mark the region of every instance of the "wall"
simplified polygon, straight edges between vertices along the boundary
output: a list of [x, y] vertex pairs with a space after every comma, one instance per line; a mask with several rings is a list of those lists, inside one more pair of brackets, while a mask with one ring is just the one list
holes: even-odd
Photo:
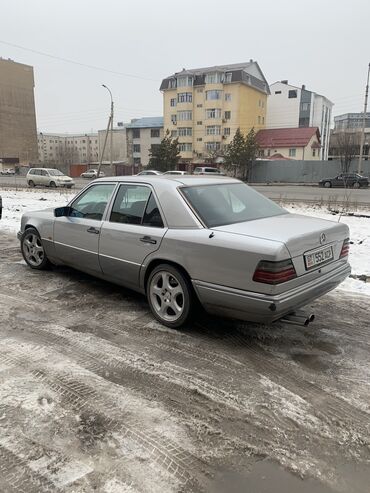
[[[271, 94], [268, 98], [267, 105], [266, 128], [289, 128], [298, 127], [300, 103], [301, 89], [279, 82], [270, 85]], [[297, 90], [297, 98], [288, 98], [289, 90]], [[275, 94], [275, 91], [281, 91], [281, 94]]]
[[[292, 161], [257, 161], [252, 169], [250, 177], [250, 182], [257, 183], [271, 182], [294, 183], [316, 183], [322, 179], [337, 176], [341, 171], [340, 161], [303, 161], [296, 160]], [[370, 161], [363, 161], [362, 164], [363, 175], [370, 176]], [[357, 172], [357, 161], [352, 163], [350, 172]]]
[[18, 157], [21, 163], [37, 162], [38, 157], [37, 146], [37, 138], [34, 94], [34, 85], [33, 68], [27, 65], [16, 63], [10, 60], [4, 60], [0, 58], [0, 157]]

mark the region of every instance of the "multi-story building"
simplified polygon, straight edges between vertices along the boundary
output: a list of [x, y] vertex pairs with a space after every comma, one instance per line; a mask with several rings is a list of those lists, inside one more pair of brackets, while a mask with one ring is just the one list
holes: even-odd
[[257, 142], [260, 148], [259, 157], [268, 159], [319, 160], [321, 147], [319, 131], [317, 127], [307, 127], [303, 128], [264, 129], [259, 131], [256, 136]]
[[160, 145], [164, 135], [163, 128], [163, 117], [145, 117], [138, 119], [133, 119], [130, 123], [126, 125], [128, 163], [131, 165], [140, 166], [147, 166], [150, 158], [150, 150], [152, 147]]
[[[357, 130], [362, 129], [363, 123], [363, 119], [364, 113], [348, 113], [340, 115], [334, 117], [334, 131], [338, 131], [350, 129], [354, 129]], [[370, 113], [368, 112], [365, 116], [365, 128], [370, 130]]]
[[250, 60], [251, 62], [210, 67], [181, 71], [163, 79], [160, 89], [163, 93], [164, 99], [164, 131], [168, 129], [173, 137], [178, 137], [180, 154], [183, 162], [188, 163], [194, 162], [199, 163], [214, 159], [231, 140], [239, 127], [244, 134], [252, 128], [258, 130], [265, 127], [267, 94], [269, 94], [269, 88], [265, 78], [257, 62]]
[[[120, 126], [114, 128], [112, 138], [112, 163], [123, 163], [128, 161], [127, 152], [127, 138], [125, 124], [120, 124]], [[109, 163], [111, 158], [111, 136], [109, 130], [107, 138], [106, 144], [102, 161], [105, 163]], [[99, 161], [104, 148], [104, 143], [106, 135], [106, 130], [98, 130], [99, 150]]]
[[0, 58], [0, 158], [7, 162], [8, 159], [15, 160], [22, 164], [28, 164], [36, 161], [38, 156], [37, 149], [37, 133], [34, 96], [34, 84], [33, 67]]
[[81, 134], [55, 134], [39, 132], [38, 137], [38, 150], [39, 162], [49, 165], [86, 163], [86, 164], [98, 162], [99, 156], [99, 145], [97, 133]]
[[320, 159], [324, 160], [328, 159], [331, 117], [333, 105], [331, 101], [324, 96], [308, 90], [303, 85], [299, 87], [288, 84], [287, 79], [270, 85], [270, 95], [268, 99], [267, 116], [267, 122], [266, 127], [270, 129], [285, 128], [310, 127], [318, 127], [321, 135], [321, 140]]

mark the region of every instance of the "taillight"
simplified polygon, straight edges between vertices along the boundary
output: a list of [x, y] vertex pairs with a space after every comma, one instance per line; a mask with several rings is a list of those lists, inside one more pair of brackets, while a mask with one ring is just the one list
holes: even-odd
[[291, 259], [275, 262], [271, 261], [260, 261], [256, 269], [253, 277], [253, 281], [262, 283], [271, 284], [279, 284], [290, 280], [297, 277], [296, 272]]
[[341, 251], [340, 256], [339, 258], [343, 258], [348, 256], [349, 254], [350, 243], [350, 239], [348, 238], [346, 238], [343, 243]]

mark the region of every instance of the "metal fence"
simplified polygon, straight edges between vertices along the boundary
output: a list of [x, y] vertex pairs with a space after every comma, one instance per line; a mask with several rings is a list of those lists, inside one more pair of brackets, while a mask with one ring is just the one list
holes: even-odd
[[[306, 161], [296, 160], [262, 161], [257, 161], [252, 168], [249, 181], [252, 183], [274, 183], [316, 183], [324, 178], [334, 177], [341, 173], [341, 165], [340, 161], [333, 160], [329, 161]], [[362, 161], [362, 174], [365, 176], [370, 176], [370, 161]], [[358, 163], [357, 160], [351, 163], [350, 172], [357, 172]]]

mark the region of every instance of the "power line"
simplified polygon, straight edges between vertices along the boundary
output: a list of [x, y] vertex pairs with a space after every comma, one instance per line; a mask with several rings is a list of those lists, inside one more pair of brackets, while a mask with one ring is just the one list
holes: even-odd
[[0, 39], [0, 43], [9, 46], [36, 54], [54, 59], [60, 61], [92, 69], [102, 71], [116, 75], [132, 78], [154, 82], [158, 82], [158, 79], [152, 79], [144, 77], [137, 75], [120, 72], [100, 67], [73, 60], [43, 52], [12, 43], [1, 40]]

